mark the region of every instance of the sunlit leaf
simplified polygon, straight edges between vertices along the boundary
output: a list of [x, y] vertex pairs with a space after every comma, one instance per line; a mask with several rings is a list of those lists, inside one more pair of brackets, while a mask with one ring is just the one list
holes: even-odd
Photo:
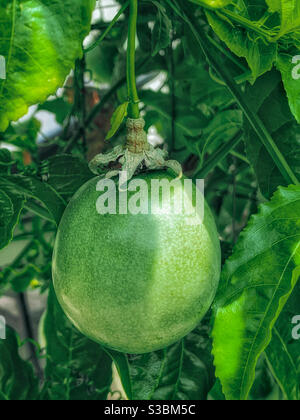
[[280, 188], [270, 203], [261, 206], [259, 214], [253, 217], [248, 226], [241, 236], [231, 258], [226, 261], [222, 276], [222, 286], [219, 293], [215, 311], [215, 319], [213, 333], [213, 353], [215, 358], [216, 374], [221, 380], [223, 391], [227, 399], [240, 400], [247, 399], [255, 377], [255, 369], [258, 358], [270, 343], [274, 325], [299, 279], [300, 273], [300, 187], [292, 186], [288, 188]]
[[300, 123], [300, 65], [299, 67], [300, 59], [300, 55], [296, 55], [286, 54], [283, 53], [278, 55], [277, 62], [277, 66], [281, 73], [285, 89], [289, 100], [289, 104], [292, 112], [299, 123]]
[[62, 86], [67, 75], [74, 66], [75, 60], [82, 55], [82, 41], [89, 31], [91, 15], [96, 0], [38, 0], [28, 1], [2, 0], [0, 7], [1, 34], [0, 43], [0, 51], [6, 60], [6, 79], [0, 79], [0, 131], [5, 131], [10, 121], [16, 120], [25, 114], [29, 106], [46, 100], [49, 95], [55, 93], [58, 87]]

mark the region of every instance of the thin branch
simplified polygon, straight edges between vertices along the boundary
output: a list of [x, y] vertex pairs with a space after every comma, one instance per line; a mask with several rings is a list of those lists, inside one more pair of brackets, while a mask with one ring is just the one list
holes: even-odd
[[30, 340], [28, 340], [28, 345], [30, 350], [31, 356], [31, 360], [35, 368], [37, 374], [40, 379], [44, 378], [43, 377], [43, 372], [39, 363], [39, 361], [36, 352], [36, 348], [33, 343], [32, 341], [35, 341], [32, 324], [31, 319], [31, 317], [27, 306], [26, 297], [24, 293], [19, 293], [18, 295], [18, 299], [23, 318], [26, 334], [26, 338]]
[[[87, 117], [85, 121], [85, 127], [89, 127], [93, 122], [96, 117], [101, 111], [106, 104], [110, 99], [121, 87], [125, 85], [126, 81], [126, 77], [121, 78], [116, 84], [112, 86], [109, 90], [103, 97], [99, 103], [95, 106]], [[82, 132], [80, 129], [69, 141], [63, 149], [63, 153], [69, 153], [74, 145], [80, 138], [82, 136]], [[149, 60], [148, 57], [137, 64], [137, 69], [141, 69]]]
[[127, 1], [121, 8], [103, 33], [97, 40], [84, 50], [84, 53], [88, 53], [89, 52], [99, 45], [104, 40], [116, 23], [120, 17], [128, 7], [129, 5], [129, 1]]
[[137, 17], [138, 15], [138, 0], [130, 0], [130, 10], [128, 32], [127, 58], [127, 76], [128, 98], [129, 103], [128, 112], [128, 117], [135, 119], [139, 118], [140, 114], [139, 109], [139, 99], [137, 91], [135, 66], [136, 46]]
[[175, 65], [173, 45], [175, 32], [174, 29], [174, 11], [172, 10], [171, 18], [172, 24], [171, 43], [169, 48], [170, 66], [170, 79], [171, 101], [171, 111], [172, 115], [171, 138], [170, 155], [172, 154], [175, 148], [176, 138], [176, 119], [177, 115], [176, 108], [176, 103], [175, 80]]

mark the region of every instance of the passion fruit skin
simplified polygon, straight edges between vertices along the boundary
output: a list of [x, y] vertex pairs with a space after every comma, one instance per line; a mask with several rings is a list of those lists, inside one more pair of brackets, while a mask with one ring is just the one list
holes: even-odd
[[[205, 202], [204, 222], [200, 224], [188, 224], [185, 215], [163, 214], [110, 214], [100, 215], [96, 209], [96, 203], [101, 193], [95, 191], [100, 178], [98, 177], [89, 181], [78, 191], [69, 204], [60, 223], [56, 240], [53, 259], [53, 275], [54, 287], [59, 301], [66, 315], [83, 334], [105, 346], [121, 352], [137, 354], [149, 352], [164, 348], [179, 340], [196, 327], [211, 306], [219, 283], [221, 262], [220, 245], [214, 219], [208, 206]], [[144, 179], [149, 186], [152, 179], [174, 179], [166, 172], [155, 172], [139, 175], [138, 179]]]

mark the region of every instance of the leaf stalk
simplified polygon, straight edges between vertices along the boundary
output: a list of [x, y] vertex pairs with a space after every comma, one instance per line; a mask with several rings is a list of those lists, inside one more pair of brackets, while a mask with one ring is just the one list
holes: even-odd
[[137, 22], [138, 10], [138, 0], [130, 0], [130, 9], [129, 22], [128, 35], [127, 58], [127, 75], [128, 97], [129, 104], [128, 111], [128, 117], [133, 119], [137, 119], [140, 117], [139, 106], [139, 99], [137, 91], [136, 80], [135, 63], [136, 41]]

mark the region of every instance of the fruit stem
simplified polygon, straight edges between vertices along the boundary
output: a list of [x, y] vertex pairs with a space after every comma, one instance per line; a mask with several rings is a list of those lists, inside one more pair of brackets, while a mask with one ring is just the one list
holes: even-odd
[[133, 119], [137, 119], [140, 117], [139, 106], [139, 99], [137, 91], [136, 83], [135, 62], [136, 40], [137, 21], [138, 11], [138, 0], [130, 0], [130, 7], [129, 22], [128, 35], [127, 58], [127, 75], [128, 97], [129, 102], [128, 113], [128, 117]]
[[147, 140], [147, 135], [144, 130], [145, 124], [144, 118], [140, 118], [136, 119], [128, 118], [127, 121], [127, 139], [126, 148], [132, 153], [142, 153], [149, 150], [150, 146]]

